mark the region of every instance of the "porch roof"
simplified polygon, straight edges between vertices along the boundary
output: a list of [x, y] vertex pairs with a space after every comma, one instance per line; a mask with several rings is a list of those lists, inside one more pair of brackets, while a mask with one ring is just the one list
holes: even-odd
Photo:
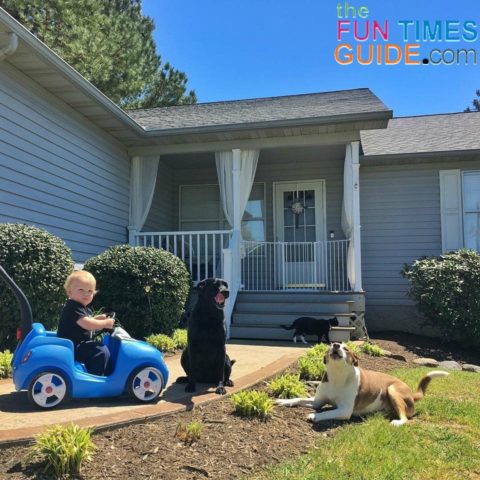
[[392, 111], [376, 96], [367, 88], [360, 89], [308, 94], [205, 103], [198, 104], [126, 111], [131, 118], [152, 135], [171, 135], [177, 133], [206, 133], [220, 130], [225, 131], [259, 128], [288, 127], [317, 124], [375, 120], [387, 120], [392, 117]]
[[382, 130], [361, 131], [361, 141], [365, 160], [369, 159], [388, 156], [437, 154], [442, 153], [452, 153], [457, 154], [462, 152], [471, 153], [480, 150], [480, 112], [470, 112], [394, 118], [390, 120], [387, 128]]

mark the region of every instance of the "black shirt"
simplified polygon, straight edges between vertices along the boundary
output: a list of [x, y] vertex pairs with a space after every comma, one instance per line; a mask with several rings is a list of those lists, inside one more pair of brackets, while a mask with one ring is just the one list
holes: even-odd
[[92, 316], [92, 312], [89, 308], [84, 306], [80, 303], [73, 300], [69, 299], [64, 306], [60, 318], [57, 334], [58, 337], [70, 339], [74, 343], [74, 347], [77, 347], [80, 342], [90, 340], [91, 336], [91, 332], [78, 325], [77, 321], [82, 318]]

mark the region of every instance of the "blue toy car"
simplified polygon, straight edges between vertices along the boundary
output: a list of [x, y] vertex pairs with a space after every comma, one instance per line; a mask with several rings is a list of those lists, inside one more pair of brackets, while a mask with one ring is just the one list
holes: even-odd
[[151, 402], [158, 398], [168, 381], [169, 372], [160, 351], [147, 343], [133, 339], [122, 329], [117, 328], [113, 332], [104, 336], [103, 343], [108, 346], [111, 354], [112, 372], [107, 376], [99, 376], [88, 373], [84, 365], [74, 360], [73, 344], [70, 340], [56, 337], [56, 332], [46, 331], [41, 323], [32, 323], [32, 315], [29, 303], [23, 292], [0, 265], [0, 276], [4, 279], [15, 295], [19, 303], [21, 312], [21, 326], [17, 331], [18, 344], [12, 360], [13, 380], [17, 391], [27, 390], [29, 399], [35, 406], [47, 409], [55, 407], [70, 398], [94, 398], [119, 396], [126, 392], [138, 402]]

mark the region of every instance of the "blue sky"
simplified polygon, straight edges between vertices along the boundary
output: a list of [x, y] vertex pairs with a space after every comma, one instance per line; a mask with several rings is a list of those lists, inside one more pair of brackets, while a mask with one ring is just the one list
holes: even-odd
[[[471, 21], [476, 23], [468, 37], [479, 36], [473, 41], [446, 41], [442, 32], [442, 41], [419, 42], [420, 59], [426, 57], [432, 49], [475, 49], [477, 53], [477, 65], [463, 63], [450, 65], [395, 65], [359, 65], [356, 60], [350, 65], [340, 65], [335, 61], [334, 52], [339, 43], [348, 43], [355, 49], [360, 43], [366, 56], [369, 44], [379, 44], [383, 50], [386, 42], [356, 41], [352, 33], [344, 34], [342, 42], [337, 41], [337, 6], [346, 4], [335, 0], [143, 0], [143, 13], [153, 17], [156, 26], [155, 37], [158, 50], [164, 61], [170, 61], [173, 66], [187, 73], [190, 87], [196, 91], [199, 102], [275, 96], [368, 87], [398, 116], [464, 111], [473, 98], [475, 90], [480, 88], [480, 13], [477, 0], [364, 0], [347, 2], [358, 10], [362, 5], [369, 9], [368, 19], [358, 18], [360, 33], [365, 33], [365, 20], [377, 21], [383, 26], [388, 20], [389, 32], [388, 42], [406, 49], [399, 20], [427, 21], [432, 25], [437, 21], [443, 21], [442, 26], [445, 32], [445, 21], [460, 22], [451, 26], [450, 38], [455, 39], [462, 35], [464, 22]], [[410, 30], [410, 43], [414, 43], [412, 26]], [[354, 20], [350, 9], [350, 20]], [[452, 54], [447, 54], [448, 62]]]

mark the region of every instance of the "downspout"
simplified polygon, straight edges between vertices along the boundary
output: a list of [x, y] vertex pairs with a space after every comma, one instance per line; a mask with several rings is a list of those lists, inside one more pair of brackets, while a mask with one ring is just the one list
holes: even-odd
[[2, 61], [8, 56], [12, 55], [17, 50], [18, 44], [18, 36], [14, 33], [8, 33], [9, 39], [8, 45], [0, 50], [0, 62]]

